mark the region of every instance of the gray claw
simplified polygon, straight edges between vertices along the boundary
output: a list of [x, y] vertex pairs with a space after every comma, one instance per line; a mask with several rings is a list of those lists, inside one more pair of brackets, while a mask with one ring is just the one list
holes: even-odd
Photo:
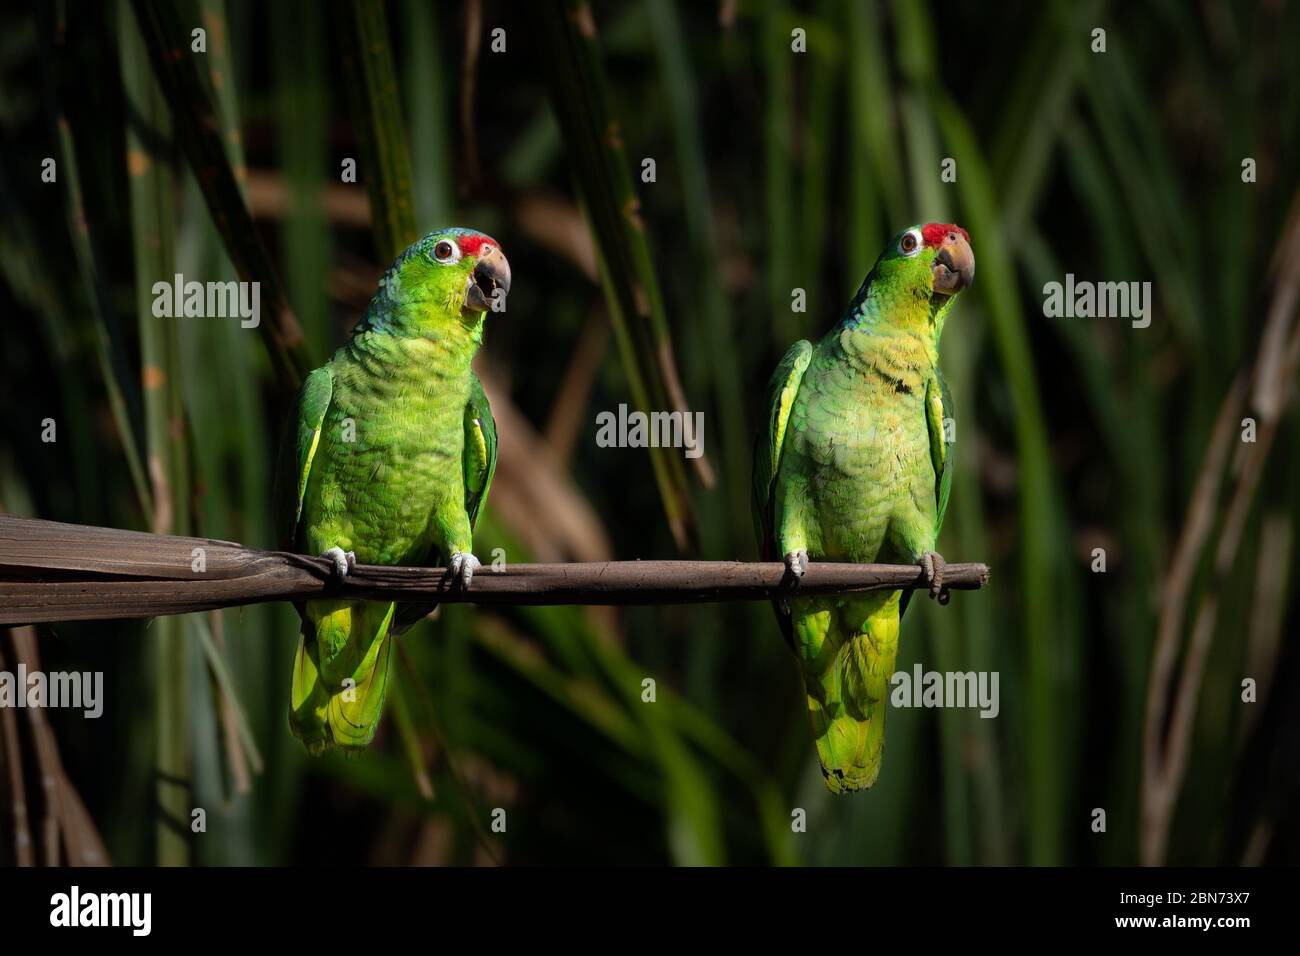
[[449, 570], [453, 577], [459, 579], [463, 588], [469, 589], [475, 571], [482, 567], [481, 562], [472, 553], [464, 552], [457, 552], [452, 555], [449, 565]]
[[928, 551], [922, 554], [919, 561], [926, 581], [929, 586], [929, 596], [945, 606], [949, 600], [949, 591], [943, 584], [946, 565], [945, 559], [938, 552]]
[[321, 557], [331, 561], [335, 575], [340, 579], [345, 578], [357, 562], [355, 553], [351, 551], [344, 551], [341, 547], [335, 546], [322, 553]]
[[806, 572], [809, 563], [809, 559], [807, 551], [802, 549], [784, 555], [784, 562], [788, 572], [798, 579], [802, 578]]

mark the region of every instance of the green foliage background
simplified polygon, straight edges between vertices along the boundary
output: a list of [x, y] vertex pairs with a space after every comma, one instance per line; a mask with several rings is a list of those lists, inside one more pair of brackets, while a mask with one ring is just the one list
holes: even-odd
[[[942, 361], [958, 405], [958, 471], [942, 549], [952, 559], [990, 562], [993, 586], [908, 615], [897, 667], [1000, 672], [1001, 712], [894, 710], [880, 784], [856, 797], [831, 798], [816, 772], [794, 666], [764, 605], [629, 609], [447, 607], [404, 637], [396, 691], [376, 745], [360, 758], [308, 759], [288, 733], [285, 701], [297, 619], [289, 606], [256, 606], [182, 618], [40, 627], [42, 666], [106, 673], [106, 716], [50, 713], [61, 759], [113, 861], [217, 864], [579, 862], [890, 864], [1296, 862], [1300, 757], [1294, 539], [1300, 510], [1300, 450], [1292, 382], [1276, 415], [1258, 406], [1256, 356], [1284, 356], [1286, 341], [1264, 337], [1271, 308], [1294, 328], [1300, 253], [1300, 5], [1293, 2], [1004, 3], [620, 1], [591, 4], [121, 0], [9, 9], [0, 32], [0, 396], [0, 502], [9, 513], [277, 545], [270, 478], [296, 375], [325, 359], [363, 310], [383, 266], [414, 235], [455, 222], [500, 239], [515, 273], [507, 314], [492, 318], [481, 364], [502, 426], [502, 465], [475, 546], [513, 561], [692, 556], [750, 559], [749, 448], [767, 375], [790, 342], [828, 329], [887, 238], [910, 222], [957, 221], [971, 231], [980, 275], [947, 328]], [[1191, 550], [1173, 664], [1186, 664], [1192, 623], [1212, 607], [1166, 847], [1141, 854], [1153, 831], [1141, 803], [1149, 675], [1168, 581], [1194, 499], [1207, 503], [1206, 543]], [[596, 448], [594, 415], [619, 404], [670, 408], [679, 394], [705, 414], [708, 472], [671, 453]], [[263, 281], [263, 329], [220, 319], [154, 319], [150, 286], [175, 274]], [[1042, 317], [1042, 285], [1065, 277], [1154, 283], [1153, 324]], [[1222, 408], [1233, 438], [1214, 493], [1193, 499]], [[35, 827], [42, 802], [26, 726], [4, 763], [24, 767]], [[276, 288], [295, 313], [302, 340], [274, 336]], [[1258, 417], [1270, 451], [1238, 441], [1238, 418]], [[0, 818], [0, 860], [15, 859], [9, 811]], [[207, 809], [207, 833], [186, 834], [191, 807]], [[1239, 543], [1228, 503], [1244, 480]], [[344, 158], [358, 159], [358, 184], [339, 181]], [[1241, 703], [1242, 678], [1258, 681], [1259, 701]], [[807, 809], [807, 833], [791, 833], [792, 809]], [[807, 289], [808, 311], [790, 311], [793, 288]], [[194, 27], [206, 29], [206, 53], [189, 51]], [[507, 810], [507, 833], [490, 831], [495, 807]], [[57, 182], [40, 181], [44, 158], [57, 160]], [[643, 678], [657, 681], [657, 702], [641, 702]], [[956, 159], [957, 182], [940, 181], [943, 159]], [[149, 31], [176, 56], [149, 56]], [[1242, 182], [1242, 158], [1257, 161], [1257, 182]], [[58, 442], [41, 441], [43, 419], [56, 420]]]

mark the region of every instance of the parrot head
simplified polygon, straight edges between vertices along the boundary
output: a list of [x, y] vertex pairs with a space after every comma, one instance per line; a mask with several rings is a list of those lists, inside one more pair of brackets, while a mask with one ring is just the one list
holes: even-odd
[[872, 271], [876, 282], [907, 289], [918, 298], [945, 302], [972, 283], [975, 271], [975, 261], [967, 231], [956, 224], [930, 223], [908, 227], [895, 236], [882, 253]]
[[407, 328], [411, 315], [419, 316], [419, 322], [458, 320], [468, 326], [477, 326], [486, 311], [503, 311], [511, 279], [510, 267], [498, 243], [490, 237], [471, 229], [455, 227], [431, 232], [407, 248], [384, 274], [367, 318], [368, 328]]

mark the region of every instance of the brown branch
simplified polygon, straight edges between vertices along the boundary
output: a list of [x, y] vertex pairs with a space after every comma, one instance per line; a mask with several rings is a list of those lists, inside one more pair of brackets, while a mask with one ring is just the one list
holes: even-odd
[[[916, 566], [814, 562], [796, 586], [786, 580], [783, 564], [710, 561], [625, 561], [566, 564], [515, 564], [496, 569], [485, 565], [466, 592], [441, 568], [356, 566], [342, 582], [334, 579], [327, 560], [281, 552], [261, 551], [218, 540], [162, 535], [0, 516], [0, 624], [148, 617], [270, 601], [299, 601], [322, 598], [399, 599], [429, 602], [511, 605], [648, 605], [753, 600], [925, 587], [922, 571]], [[945, 585], [952, 590], [975, 590], [987, 583], [990, 569], [982, 564], [948, 564]]]

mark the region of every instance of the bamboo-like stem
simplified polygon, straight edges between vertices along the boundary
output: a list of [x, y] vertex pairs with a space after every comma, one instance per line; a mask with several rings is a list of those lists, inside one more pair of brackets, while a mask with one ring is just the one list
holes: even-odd
[[[630, 561], [484, 566], [466, 591], [443, 568], [357, 566], [342, 580], [335, 579], [329, 562], [320, 558], [250, 549], [232, 542], [137, 532], [0, 516], [0, 624], [149, 617], [271, 601], [301, 601], [320, 598], [393, 599], [505, 605], [652, 605], [771, 599], [925, 587], [920, 568], [908, 565], [813, 563], [798, 583], [788, 580], [783, 564], [724, 561]], [[990, 569], [981, 563], [948, 564], [944, 584], [951, 590], [975, 590], [987, 583]]]
[[[181, 388], [182, 376], [178, 323], [158, 316], [151, 306], [153, 284], [175, 272], [175, 220], [172, 199], [175, 181], [166, 157], [173, 127], [165, 99], [144, 58], [143, 27], [122, 9], [119, 14], [124, 96], [144, 126], [127, 131], [128, 181], [135, 273], [135, 295], [140, 341], [140, 357], [145, 425], [145, 460], [151, 487], [151, 528], [159, 534], [190, 531], [190, 451]], [[150, 633], [155, 671], [153, 680], [156, 792], [160, 814], [156, 824], [156, 860], [161, 865], [187, 865], [192, 857], [185, 835], [172, 822], [187, 818], [193, 803], [189, 797], [192, 763], [190, 708], [191, 647], [183, 621], [166, 620]]]
[[[1275, 275], [1266, 325], [1250, 376], [1239, 375], [1223, 400], [1165, 583], [1153, 662], [1148, 686], [1141, 785], [1142, 823], [1139, 851], [1144, 865], [1164, 864], [1173, 816], [1189, 759], [1194, 722], [1205, 666], [1217, 621], [1220, 595], [1235, 561], [1245, 525], [1280, 423], [1281, 410], [1289, 404], [1300, 363], [1300, 320], [1296, 312], [1300, 294], [1300, 194], [1296, 192], [1272, 269]], [[1209, 585], [1201, 592], [1175, 691], [1174, 671], [1190, 596], [1191, 578], [1217, 526], [1218, 538]], [[1221, 490], [1228, 476], [1230, 450], [1239, 435], [1237, 424], [1249, 393], [1250, 407], [1261, 419], [1258, 436], [1242, 453], [1231, 497], [1221, 502]]]
[[[538, 47], [548, 80], [557, 119], [564, 136], [569, 164], [596, 242], [602, 282], [618, 352], [622, 360], [633, 404], [641, 410], [689, 410], [677, 372], [667, 317], [620, 126], [609, 105], [609, 86], [598, 46], [596, 24], [586, 0], [571, 0], [564, 4], [543, 3], [530, 6], [536, 28]], [[699, 533], [682, 457], [651, 448], [651, 466], [674, 539], [681, 550], [694, 549]], [[712, 481], [707, 455], [692, 461], [706, 486]]]
[[361, 177], [370, 198], [376, 248], [385, 266], [420, 236], [415, 216], [410, 157], [384, 5], [376, 0], [342, 0], [334, 6], [345, 76], [348, 80], [349, 103], [360, 146], [362, 165]]
[[96, 350], [108, 400], [127, 466], [142, 512], [150, 515], [153, 503], [132, 415], [133, 409], [139, 411], [139, 391], [126, 392], [125, 364], [119, 343], [115, 343], [109, 330], [112, 317], [112, 306], [104, 280], [101, 262], [96, 259], [84, 205], [71, 128], [64, 116], [59, 115], [58, 128], [66, 173], [69, 225], [78, 267], [91, 309], [94, 324]]
[[[15, 863], [20, 867], [30, 867], [35, 865], [34, 846], [30, 833], [21, 747], [19, 740], [17, 718], [12, 707], [0, 708], [0, 752], [3, 756], [9, 785], [9, 808], [12, 815]], [[0, 649], [0, 672], [8, 668], [2, 646]]]
[[257, 328], [266, 341], [278, 381], [288, 390], [297, 389], [309, 369], [303, 333], [287, 301], [268, 252], [254, 224], [221, 133], [221, 126], [195, 59], [184, 51], [189, 32], [181, 28], [176, 13], [169, 5], [152, 0], [134, 0], [133, 10], [159, 86], [169, 105], [178, 141], [200, 183], [215, 226], [223, 239], [228, 256], [243, 281], [259, 281], [263, 314]]
[[[45, 866], [96, 866], [111, 865], [107, 851], [80, 797], [64, 769], [55, 735], [42, 707], [27, 707], [27, 711], [45, 804], [42, 828], [43, 862]], [[16, 662], [30, 673], [40, 671], [41, 667], [36, 634], [33, 628], [16, 628], [11, 633]]]

